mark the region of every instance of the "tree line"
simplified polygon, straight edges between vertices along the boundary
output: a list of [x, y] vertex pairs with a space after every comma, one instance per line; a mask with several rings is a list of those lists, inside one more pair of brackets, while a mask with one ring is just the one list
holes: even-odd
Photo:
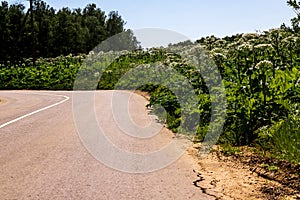
[[[83, 9], [79, 8], [75, 9], [71, 9], [67, 7], [57, 10], [50, 6], [46, 2], [39, 0], [33, 0], [32, 12], [21, 3], [10, 5], [5, 1], [1, 1], [0, 10], [0, 61], [17, 61], [24, 58], [34, 57], [54, 57], [62, 55], [73, 54], [87, 53], [104, 40], [114, 35], [125, 31], [125, 22], [117, 11], [112, 11], [107, 14], [94, 4], [89, 4]], [[33, 17], [33, 26], [31, 24]]]

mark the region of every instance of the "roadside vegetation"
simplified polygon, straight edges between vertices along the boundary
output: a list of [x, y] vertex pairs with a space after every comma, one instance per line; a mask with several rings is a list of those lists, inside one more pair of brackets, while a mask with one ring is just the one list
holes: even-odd
[[[202, 38], [194, 43], [189, 41], [176, 44], [170, 44], [168, 48], [160, 48], [144, 50], [139, 49], [138, 43], [130, 31], [123, 28], [124, 23], [121, 18], [116, 12], [110, 13], [106, 22], [103, 12], [94, 5], [90, 5], [82, 11], [65, 9], [56, 12], [40, 1], [35, 1], [36, 17], [42, 10], [41, 25], [37, 20], [36, 29], [39, 34], [35, 35], [37, 42], [36, 55], [44, 57], [36, 60], [35, 64], [27, 53], [32, 51], [27, 49], [32, 44], [23, 42], [28, 40], [25, 35], [27, 29], [25, 25], [24, 34], [17, 44], [11, 49], [1, 48], [0, 89], [34, 89], [57, 90], [72, 90], [79, 69], [86, 66], [86, 58], [95, 57], [104, 53], [100, 51], [88, 53], [91, 49], [90, 43], [94, 46], [110, 36], [123, 31], [128, 31], [127, 42], [133, 41], [131, 46], [137, 50], [125, 52], [103, 71], [103, 61], [97, 61], [83, 71], [88, 77], [101, 78], [95, 89], [114, 89], [121, 77], [127, 72], [140, 65], [150, 70], [155, 62], [171, 67], [189, 79], [198, 97], [199, 105], [198, 110], [190, 110], [191, 114], [199, 114], [201, 119], [197, 129], [196, 142], [202, 142], [210, 124], [211, 98], [205, 82], [200, 72], [183, 58], [175, 53], [183, 49], [201, 48], [207, 51], [217, 66], [226, 89], [227, 104], [226, 119], [222, 134], [219, 140], [219, 144], [223, 145], [225, 154], [241, 154], [239, 146], [249, 145], [256, 148], [259, 154], [279, 160], [284, 160], [299, 165], [300, 160], [300, 45], [299, 16], [293, 19], [293, 28], [283, 26], [258, 33], [238, 34], [230, 37], [218, 38], [213, 36]], [[160, 104], [166, 111], [165, 123], [172, 131], [184, 133], [184, 130], [177, 130], [182, 119], [180, 106], [176, 97], [171, 91], [162, 85], [149, 84], [137, 88], [151, 94], [149, 106]], [[2, 44], [7, 43], [4, 47], [12, 46], [11, 40], [4, 37], [9, 35], [8, 31], [17, 34], [25, 17], [24, 8], [19, 5], [9, 6], [3, 1], [0, 10], [4, 20], [1, 25]], [[89, 38], [95, 38], [90, 35], [105, 32], [104, 36], [92, 42], [72, 38], [73, 40], [80, 43], [62, 42], [71, 38], [63, 32], [57, 33], [56, 25], [44, 24], [49, 23], [67, 23], [68, 26], [60, 24], [59, 27], [69, 27], [65, 31], [77, 30], [76, 26], [80, 24], [79, 30], [89, 32]], [[42, 38], [41, 30], [51, 33], [53, 41]], [[300, 7], [299, 2], [289, 1], [290, 5], [297, 11]], [[276, 166], [269, 164], [264, 167], [272, 170], [277, 170]], [[153, 111], [162, 116], [161, 108]], [[21, 17], [16, 21], [12, 20], [16, 14]], [[96, 32], [91, 32], [93, 27], [99, 27]], [[3, 23], [10, 23], [16, 26], [5, 26]], [[141, 70], [141, 77], [148, 78]], [[45, 16], [53, 16], [44, 22]], [[115, 24], [119, 26], [115, 29], [110, 28]], [[52, 32], [47, 29], [40, 29], [46, 25]], [[101, 18], [102, 25], [96, 25]], [[86, 24], [94, 20], [95, 24]], [[134, 82], [128, 80], [128, 85]], [[58, 44], [63, 46], [56, 46], [52, 44]], [[45, 45], [41, 42], [49, 42]]]

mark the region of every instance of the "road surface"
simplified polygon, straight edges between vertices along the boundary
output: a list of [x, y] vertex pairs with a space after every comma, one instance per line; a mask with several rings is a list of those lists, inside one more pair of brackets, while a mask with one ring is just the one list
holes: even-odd
[[[156, 172], [135, 174], [118, 171], [103, 164], [93, 157], [83, 145], [77, 132], [73, 117], [72, 104], [72, 92], [17, 91], [0, 91], [0, 194], [0, 199], [123, 199], [159, 199], [177, 199], [181, 200], [188, 199], [215, 199], [203, 193], [199, 188], [195, 187], [193, 182], [198, 178], [192, 170], [198, 167], [196, 161], [190, 156], [185, 153], [178, 161]], [[95, 96], [95, 112], [100, 125], [105, 121], [104, 127], [107, 135], [115, 144], [128, 151], [149, 151], [165, 144], [172, 139], [172, 134], [164, 128], [158, 135], [148, 140], [144, 139], [135, 142], [128, 136], [120, 136], [121, 132], [115, 124], [109, 121], [108, 112], [111, 108], [111, 98], [113, 91], [99, 91]], [[133, 121], [138, 124], [146, 125], [150, 122], [145, 108], [146, 100], [138, 95], [131, 95], [129, 108]]]

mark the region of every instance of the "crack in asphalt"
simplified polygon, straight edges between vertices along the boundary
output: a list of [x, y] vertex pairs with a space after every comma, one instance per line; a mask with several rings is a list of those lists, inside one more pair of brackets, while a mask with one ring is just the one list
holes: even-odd
[[201, 188], [202, 193], [215, 198], [215, 200], [220, 200], [221, 198], [216, 196], [216, 195], [208, 193], [207, 188], [203, 187], [198, 184], [199, 183], [205, 180], [204, 178], [199, 171], [194, 170], [192, 171], [198, 175], [196, 176], [200, 179], [194, 181], [193, 183], [195, 187], [199, 188], [200, 190]]

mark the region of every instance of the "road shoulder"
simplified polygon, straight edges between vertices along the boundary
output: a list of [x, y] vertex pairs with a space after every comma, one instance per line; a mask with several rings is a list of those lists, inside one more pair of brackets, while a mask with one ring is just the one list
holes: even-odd
[[[232, 199], [242, 200], [247, 199], [251, 200], [264, 199], [281, 199], [296, 200], [300, 198], [299, 196], [295, 195], [295, 191], [283, 185], [279, 182], [265, 177], [253, 169], [253, 166], [249, 165], [234, 157], [227, 157], [222, 155], [220, 147], [214, 146], [212, 152], [202, 158], [199, 158], [198, 152], [201, 145], [200, 142], [187, 150], [187, 155], [192, 157], [197, 164], [193, 171], [198, 178], [198, 179], [194, 181], [194, 186], [204, 193], [217, 199], [231, 200]], [[150, 98], [149, 93], [139, 91], [135, 91], [135, 93], [144, 97], [148, 102]]]
[[194, 145], [194, 147], [189, 148], [188, 153], [196, 159], [199, 165], [199, 168], [194, 170], [199, 179], [196, 183], [199, 188], [206, 191], [206, 193], [219, 194], [219, 199], [251, 199], [286, 199], [293, 200], [300, 199], [292, 188], [288, 188], [277, 181], [269, 179], [256, 172], [252, 166], [241, 162], [241, 160], [235, 157], [227, 157], [221, 154], [218, 146], [215, 146], [211, 153], [200, 159], [198, 156], [198, 149], [200, 145]]

